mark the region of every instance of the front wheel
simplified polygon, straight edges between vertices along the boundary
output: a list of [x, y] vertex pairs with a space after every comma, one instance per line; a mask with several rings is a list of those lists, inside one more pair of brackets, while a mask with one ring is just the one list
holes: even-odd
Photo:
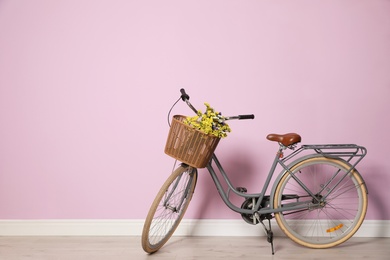
[[[350, 238], [360, 227], [364, 219], [367, 209], [367, 191], [363, 179], [355, 169], [347, 174], [351, 166], [343, 160], [323, 157], [314, 157], [302, 161], [293, 166], [290, 170], [293, 174], [286, 172], [280, 180], [276, 187], [274, 201], [274, 208], [284, 208], [296, 205], [307, 205], [307, 208], [303, 209], [279, 212], [274, 215], [279, 226], [289, 238], [301, 245], [312, 248], [327, 248], [335, 246], [344, 242]], [[306, 189], [302, 187], [303, 183]]]
[[160, 249], [170, 238], [179, 224], [191, 200], [197, 180], [197, 169], [186, 165], [182, 165], [175, 170], [164, 183], [157, 195], [150, 209], [145, 221], [142, 234], [142, 246], [145, 252], [149, 253], [153, 253]]

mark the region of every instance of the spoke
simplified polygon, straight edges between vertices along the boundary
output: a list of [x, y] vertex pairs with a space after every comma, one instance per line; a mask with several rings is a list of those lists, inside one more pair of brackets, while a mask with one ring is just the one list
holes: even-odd
[[[352, 230], [356, 231], [356, 226], [360, 227], [362, 220], [361, 215], [365, 213], [366, 208], [362, 208], [362, 200], [366, 199], [366, 195], [362, 193], [362, 182], [358, 175], [354, 174], [346, 174], [348, 165], [340, 160], [320, 157], [316, 158], [310, 158], [298, 164], [291, 169], [297, 179], [305, 185], [305, 189], [291, 176], [286, 176], [281, 179], [277, 187], [277, 196], [276, 206], [281, 206], [288, 210], [289, 206], [294, 206], [295, 201], [300, 204], [306, 200], [310, 203], [309, 209], [303, 210], [289, 211], [275, 215], [277, 222], [289, 237], [295, 241], [303, 245], [315, 248], [326, 248], [333, 245], [339, 241], [343, 242], [353, 235]], [[297, 198], [287, 199], [282, 200], [282, 194], [286, 195], [291, 194], [297, 195]], [[308, 194], [314, 194], [314, 197]]]
[[172, 235], [173, 231], [179, 223], [182, 216], [187, 207], [193, 191], [197, 176], [196, 172], [193, 172], [193, 168], [186, 168], [192, 170], [188, 171], [181, 171], [185, 168], [179, 167], [177, 175], [171, 174], [172, 181], [167, 186], [159, 199], [158, 204], [155, 204], [154, 212], [152, 218], [148, 217], [150, 222], [147, 233], [147, 240], [143, 239], [143, 244], [148, 243], [149, 250], [159, 249], [169, 238]]

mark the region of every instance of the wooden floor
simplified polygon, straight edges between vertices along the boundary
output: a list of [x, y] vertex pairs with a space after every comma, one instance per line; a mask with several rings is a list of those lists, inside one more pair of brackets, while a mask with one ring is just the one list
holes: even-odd
[[390, 238], [353, 238], [342, 245], [334, 248], [321, 250], [307, 249], [295, 244], [285, 237], [275, 237], [275, 246], [276, 254], [272, 256], [270, 248], [264, 237], [174, 237], [159, 251], [151, 256], [142, 251], [140, 243], [140, 237], [0, 237], [0, 260], [22, 260], [26, 259], [53, 260], [76, 260], [81, 259], [86, 260], [91, 259], [95, 260], [106, 259], [113, 260], [172, 259], [287, 259], [329, 259], [333, 260], [340, 259], [372, 259], [379, 260], [390, 259]]

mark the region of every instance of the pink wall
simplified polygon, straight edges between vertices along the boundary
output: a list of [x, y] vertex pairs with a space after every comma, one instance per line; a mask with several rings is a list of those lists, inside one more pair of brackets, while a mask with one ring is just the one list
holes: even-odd
[[[360, 1], [235, 1], [231, 0], [163, 1], [26, 1], [1, 0], [0, 8], [0, 219], [64, 219], [68, 218], [115, 219], [143, 219], [156, 192], [169, 173], [173, 160], [163, 154], [163, 150], [168, 129], [165, 117], [171, 105], [178, 97], [180, 87], [186, 88], [194, 104], [201, 106], [205, 100], [226, 114], [255, 113], [256, 121], [232, 122], [233, 133], [221, 142], [217, 152], [237, 185], [247, 186], [250, 192], [257, 191], [271, 162], [276, 146], [264, 138], [270, 132], [299, 132], [305, 143], [356, 143], [366, 146], [370, 152], [359, 168], [366, 180], [370, 191], [368, 219], [390, 219], [390, 188], [390, 166], [387, 154], [390, 141], [390, 72], [390, 0]], [[201, 174], [194, 199], [187, 218], [237, 218], [218, 199], [208, 176]], [[188, 114], [185, 104], [180, 104], [174, 112]]]

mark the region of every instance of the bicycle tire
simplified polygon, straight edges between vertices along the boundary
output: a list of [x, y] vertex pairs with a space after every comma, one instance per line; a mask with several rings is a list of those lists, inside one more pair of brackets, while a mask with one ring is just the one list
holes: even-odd
[[197, 169], [186, 165], [177, 168], [168, 178], [163, 185], [158, 193], [151, 206], [145, 221], [142, 234], [142, 246], [144, 251], [150, 254], [159, 250], [169, 239], [175, 231], [186, 211], [193, 195], [197, 180]]
[[[290, 169], [309, 189], [317, 198], [322, 199], [325, 194], [331, 192], [323, 203], [319, 203], [314, 198], [310, 196], [312, 204], [317, 205], [305, 210], [287, 211], [275, 213], [275, 218], [282, 231], [291, 239], [295, 242], [306, 247], [320, 249], [328, 248], [336, 246], [346, 241], [354, 235], [361, 225], [365, 217], [368, 202], [367, 191], [364, 181], [356, 169], [353, 170], [342, 180], [342, 173], [347, 173], [352, 166], [342, 159], [328, 158], [320, 156], [306, 159], [294, 165]], [[279, 181], [276, 187], [274, 199], [274, 208], [282, 208], [284, 203], [290, 203], [294, 201], [298, 201], [302, 198], [308, 198], [308, 194], [291, 175], [290, 172], [286, 172]], [[333, 175], [336, 175], [330, 184], [336, 185], [338, 181], [342, 181], [332, 190], [333, 186], [327, 186], [324, 191], [323, 188]], [[298, 198], [290, 194], [295, 194], [299, 196], [299, 200]], [[321, 194], [318, 191], [323, 190]]]

